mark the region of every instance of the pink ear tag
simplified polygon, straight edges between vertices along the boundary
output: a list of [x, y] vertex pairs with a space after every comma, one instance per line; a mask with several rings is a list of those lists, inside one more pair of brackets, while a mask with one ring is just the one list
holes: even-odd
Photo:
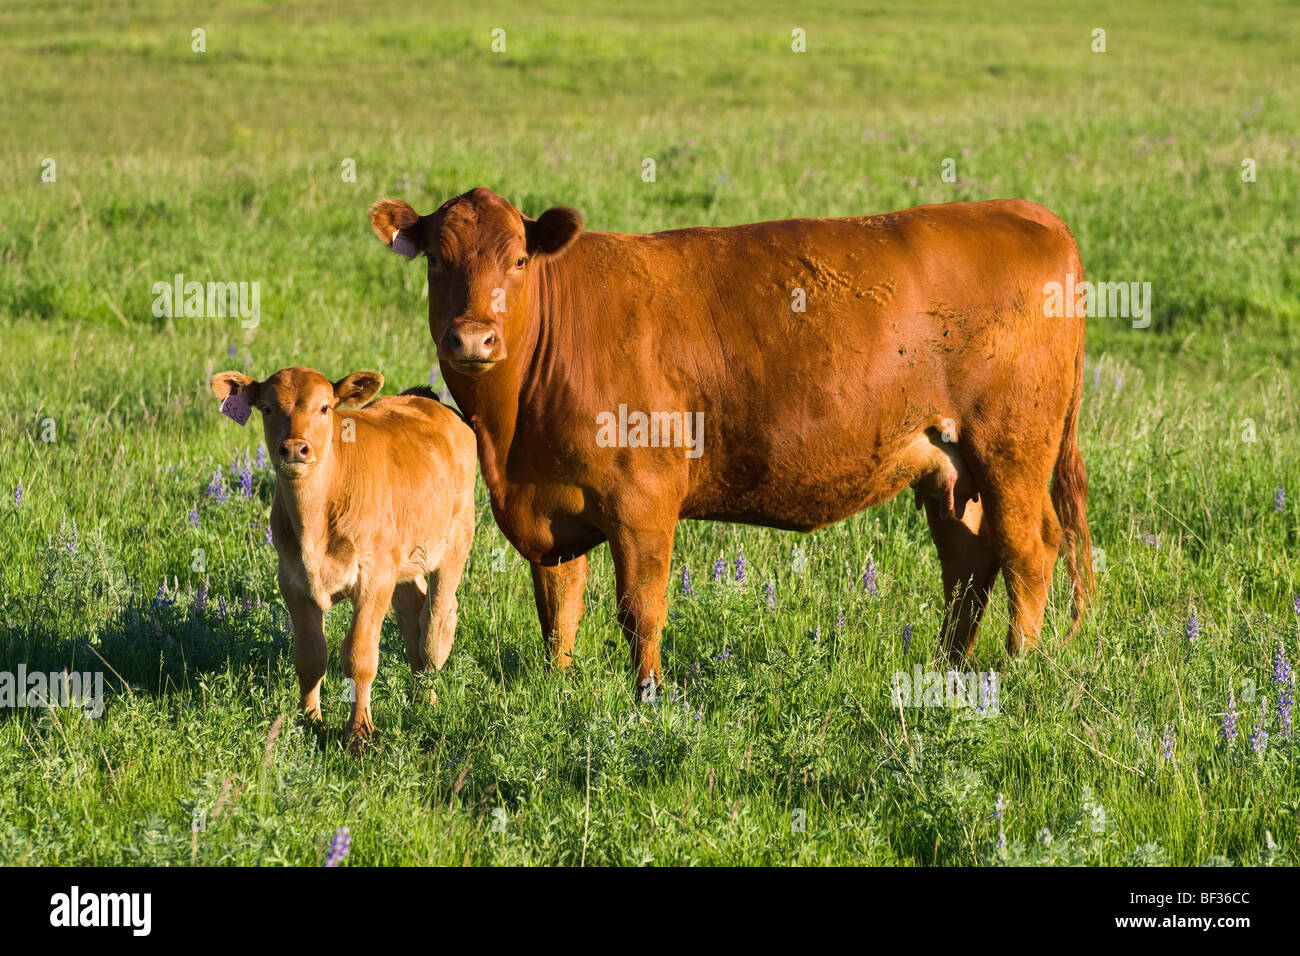
[[246, 425], [252, 410], [247, 396], [240, 392], [231, 392], [223, 400], [220, 407], [221, 412], [241, 426]]
[[414, 259], [419, 254], [417, 249], [413, 242], [399, 230], [394, 232], [391, 242], [391, 247], [394, 252], [408, 259]]

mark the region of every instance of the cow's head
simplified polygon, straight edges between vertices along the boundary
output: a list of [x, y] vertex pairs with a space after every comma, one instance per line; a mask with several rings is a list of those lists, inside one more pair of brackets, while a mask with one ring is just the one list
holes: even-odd
[[371, 226], [381, 241], [406, 258], [427, 257], [430, 329], [440, 359], [464, 374], [482, 374], [507, 357], [524, 331], [532, 305], [530, 277], [543, 259], [558, 256], [576, 239], [584, 226], [580, 213], [565, 207], [550, 208], [533, 221], [488, 188], [477, 188], [447, 202], [434, 213], [421, 217], [403, 200], [380, 199], [370, 209]]
[[329, 455], [334, 437], [334, 410], [340, 406], [365, 404], [378, 393], [384, 378], [374, 371], [356, 371], [333, 383], [319, 372], [308, 368], [294, 367], [280, 370], [264, 381], [259, 382], [237, 371], [220, 372], [211, 379], [212, 390], [227, 409], [234, 405], [233, 418], [250, 407], [261, 412], [266, 444], [279, 477], [294, 479], [310, 474], [318, 463]]

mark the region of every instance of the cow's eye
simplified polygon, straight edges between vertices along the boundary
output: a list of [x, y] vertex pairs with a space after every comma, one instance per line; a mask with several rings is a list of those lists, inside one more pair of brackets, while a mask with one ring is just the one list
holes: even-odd
[[522, 256], [515, 262], [515, 268], [523, 268], [527, 261], [527, 256]]
[[324, 415], [327, 414], [329, 410], [328, 404], [321, 406], [320, 414]]

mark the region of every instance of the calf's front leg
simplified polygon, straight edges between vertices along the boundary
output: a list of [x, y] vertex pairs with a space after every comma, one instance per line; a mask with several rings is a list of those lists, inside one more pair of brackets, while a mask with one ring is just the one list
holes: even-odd
[[329, 650], [324, 631], [324, 610], [309, 596], [301, 593], [282, 575], [280, 581], [281, 593], [293, 625], [294, 662], [300, 689], [300, 712], [307, 721], [314, 723], [321, 721], [320, 687], [327, 668]]
[[379, 653], [379, 640], [383, 619], [392, 600], [394, 589], [394, 578], [392, 574], [368, 576], [359, 581], [353, 599], [353, 617], [349, 630], [340, 647], [340, 658], [344, 674], [352, 683], [352, 713], [345, 731], [345, 741], [351, 743], [354, 751], [358, 744], [373, 735], [374, 728], [370, 709], [371, 688], [377, 672]]

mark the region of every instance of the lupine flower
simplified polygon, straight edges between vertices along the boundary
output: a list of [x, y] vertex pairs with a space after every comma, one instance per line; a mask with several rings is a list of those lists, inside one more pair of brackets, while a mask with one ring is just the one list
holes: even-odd
[[201, 616], [205, 613], [207, 606], [209, 594], [209, 586], [206, 577], [200, 584], [194, 603], [193, 609], [196, 616]]
[[734, 564], [734, 573], [737, 584], [743, 589], [747, 582], [747, 562], [743, 553], [743, 549], [739, 549]]
[[268, 523], [266, 527], [264, 540], [264, 544], [269, 545], [273, 545], [272, 526]]
[[1266, 715], [1266, 698], [1262, 698], [1261, 703], [1260, 716], [1250, 738], [1250, 746], [1253, 752], [1260, 756], [1264, 752], [1268, 738], [1268, 734], [1265, 727]]
[[1145, 533], [1138, 536], [1139, 538], [1144, 544], [1158, 549], [1161, 545], [1161, 541], [1156, 535]]
[[994, 820], [999, 820], [1002, 818], [1005, 808], [1005, 804], [1003, 794], [999, 792], [996, 799], [993, 817]]
[[1163, 739], [1163, 753], [1165, 760], [1174, 760], [1175, 742], [1173, 728], [1173, 724], [1167, 725]]
[[220, 468], [218, 468], [215, 472], [207, 487], [205, 492], [208, 497], [212, 497], [219, 503], [224, 503], [226, 500], [226, 491], [225, 482]]
[[814, 643], [819, 643], [821, 638], [821, 628], [819, 624], [815, 628], [811, 636]]
[[719, 554], [713, 569], [712, 580], [715, 583], [719, 582], [724, 576], [726, 568], [726, 563], [722, 554]]
[[680, 586], [682, 595], [690, 595], [695, 593], [694, 587], [690, 580], [689, 569], [687, 566], [683, 566], [681, 575]]
[[21, 506], [24, 496], [25, 489], [20, 479], [14, 490], [14, 503], [15, 507]]
[[348, 827], [341, 827], [336, 832], [328, 848], [324, 865], [326, 867], [337, 867], [347, 856], [350, 851], [350, 831]]
[[1295, 612], [1298, 617], [1300, 617], [1300, 595], [1297, 595], [1294, 601], [1293, 606]]
[[263, 445], [259, 445], [256, 454], [256, 467], [259, 469], [266, 468], [268, 461], [266, 450]]
[[223, 622], [227, 620], [228, 612], [226, 600], [223, 596], [219, 596], [217, 604], [217, 617], [218, 621]]
[[731, 655], [728, 647], [724, 645], [724, 649], [722, 653], [716, 658], [720, 661], [724, 661], [728, 659]]
[[1282, 512], [1284, 509], [1286, 498], [1286, 492], [1283, 486], [1279, 485], [1275, 492], [1275, 496], [1273, 510], [1276, 514]]
[[877, 584], [877, 571], [872, 560], [868, 557], [862, 576], [862, 586], [868, 595], [875, 595], [878, 589]]
[[765, 590], [765, 598], [766, 604], [769, 609], [774, 609], [776, 602], [776, 589], [773, 581], [769, 580], [766, 585]]
[[904, 625], [902, 633], [902, 639], [904, 650], [909, 649], [912, 641], [914, 632], [912, 623], [909, 622]]
[[164, 579], [160, 584], [153, 602], [154, 608], [169, 606], [175, 603], [175, 599], [166, 599], [166, 582]]
[[242, 469], [240, 473], [240, 491], [244, 498], [253, 498], [253, 478], [251, 470]]
[[235, 357], [237, 350], [235, 343], [232, 343], [228, 345], [227, 353], [229, 357]]
[[191, 525], [196, 528], [199, 526], [200, 518], [198, 506], [196, 503], [188, 512], [188, 520]]
[[1291, 682], [1292, 674], [1291, 668], [1285, 653], [1283, 645], [1280, 641], [1274, 656], [1273, 681], [1283, 684], [1287, 684]]
[[1232, 691], [1230, 690], [1229, 695], [1228, 706], [1223, 718], [1222, 727], [1221, 731], [1225, 741], [1231, 742], [1236, 736], [1237, 715], [1235, 709], [1235, 699]]
[[842, 610], [839, 611], [835, 624], [837, 628], [842, 628], [846, 626], [846, 619], [844, 614]]
[[1200, 624], [1195, 607], [1191, 607], [1185, 630], [1186, 638], [1189, 642], [1196, 640], [1199, 635], [1200, 629]]

